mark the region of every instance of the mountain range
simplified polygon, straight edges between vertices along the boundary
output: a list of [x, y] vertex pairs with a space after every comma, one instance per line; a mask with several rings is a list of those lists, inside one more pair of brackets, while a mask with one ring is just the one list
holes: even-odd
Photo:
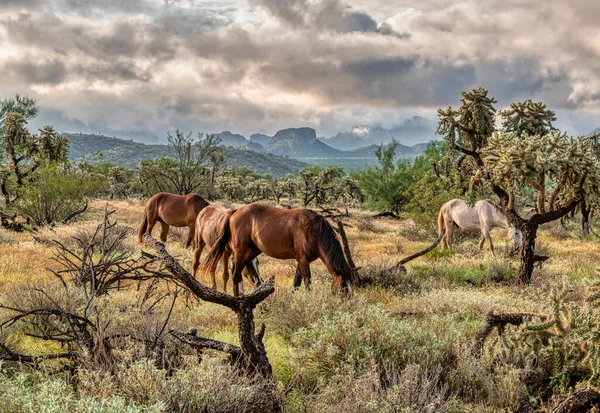
[[[376, 146], [382, 144], [387, 145], [397, 136], [403, 136], [407, 140], [426, 142], [432, 139], [434, 133], [426, 119], [415, 117], [410, 119], [398, 127], [391, 130], [387, 130], [379, 126], [361, 127], [359, 132], [352, 132], [340, 133], [330, 138], [317, 138], [316, 130], [308, 127], [292, 128], [280, 130], [272, 137], [262, 134], [253, 134], [248, 140], [242, 135], [226, 131], [215, 134], [221, 141], [222, 145], [246, 149], [299, 159], [354, 159], [358, 158], [373, 159]], [[397, 156], [406, 157], [414, 156], [420, 153], [424, 148], [423, 143], [410, 146], [399, 144], [397, 150]], [[409, 140], [408, 133], [412, 134]]]
[[[69, 141], [69, 158], [75, 160], [83, 158], [90, 159], [94, 153], [102, 152], [101, 161], [123, 166], [133, 167], [138, 165], [141, 160], [158, 158], [168, 156], [174, 157], [174, 149], [168, 145], [146, 144], [118, 138], [92, 134], [72, 133], [64, 133]], [[297, 160], [268, 153], [259, 153], [248, 149], [236, 148], [230, 146], [225, 148], [225, 160], [228, 167], [246, 166], [259, 173], [263, 174], [268, 173], [276, 177], [291, 174], [295, 175], [300, 170], [311, 165]]]

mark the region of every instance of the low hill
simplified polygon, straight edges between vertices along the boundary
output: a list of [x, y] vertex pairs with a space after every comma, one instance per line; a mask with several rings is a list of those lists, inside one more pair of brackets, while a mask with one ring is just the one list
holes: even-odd
[[[123, 166], [137, 166], [142, 159], [154, 159], [166, 156], [173, 156], [173, 150], [168, 145], [150, 145], [101, 135], [85, 134], [68, 134], [64, 135], [69, 139], [70, 145], [69, 157], [75, 160], [83, 157], [90, 158], [93, 153], [102, 151], [103, 161]], [[275, 176], [282, 176], [288, 174], [295, 174], [301, 169], [310, 165], [294, 159], [267, 153], [260, 153], [246, 149], [226, 147], [225, 159], [228, 167], [241, 166], [247, 166], [259, 173], [269, 173]]]

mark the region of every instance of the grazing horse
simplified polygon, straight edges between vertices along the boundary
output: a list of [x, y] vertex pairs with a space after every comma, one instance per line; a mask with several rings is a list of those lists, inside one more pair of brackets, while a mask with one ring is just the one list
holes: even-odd
[[234, 263], [233, 270], [234, 296], [239, 294], [238, 286], [241, 280], [241, 270], [262, 252], [276, 259], [296, 259], [298, 264], [293, 287], [299, 287], [303, 278], [306, 289], [310, 288], [311, 276], [309, 264], [319, 258], [326, 266], [332, 277], [332, 290], [337, 292], [341, 287], [348, 296], [352, 295], [353, 270], [348, 263], [333, 228], [326, 219], [312, 210], [300, 208], [288, 210], [261, 204], [250, 204], [233, 211], [227, 212], [224, 221], [223, 232], [202, 264], [202, 269], [209, 272], [214, 271], [219, 259], [225, 252], [228, 246], [232, 250]]
[[[205, 246], [212, 247], [216, 242], [220, 234], [223, 229], [224, 219], [227, 214], [233, 210], [217, 205], [212, 204], [203, 209], [198, 215], [196, 219], [196, 226], [194, 242], [195, 246], [192, 268], [192, 274], [195, 278], [201, 254]], [[256, 258], [244, 269], [243, 274], [256, 286], [260, 285], [263, 281], [258, 270], [258, 261]], [[229, 271], [228, 266], [230, 255], [229, 247], [223, 254], [222, 258], [224, 291], [227, 292], [227, 285], [229, 277]], [[212, 284], [212, 288], [217, 289], [216, 284], [215, 271], [211, 272]]]
[[454, 225], [466, 230], [480, 230], [482, 234], [479, 244], [481, 250], [486, 240], [488, 241], [492, 252], [494, 255], [494, 248], [490, 234], [490, 230], [494, 227], [500, 227], [508, 230], [508, 234], [513, 246], [513, 250], [517, 250], [521, 248], [522, 244], [522, 235], [520, 231], [510, 224], [506, 216], [502, 210], [487, 200], [481, 200], [476, 202], [471, 209], [464, 200], [454, 199], [444, 204], [441, 208], [438, 215], [438, 232], [441, 237], [442, 231], [446, 228], [446, 232], [441, 242], [440, 248], [450, 247], [452, 240], [452, 233], [454, 229]]
[[138, 242], [141, 243], [143, 235], [147, 233], [151, 233], [157, 221], [161, 223], [161, 231], [160, 238], [162, 242], [166, 242], [168, 232], [170, 226], [179, 227], [189, 227], [190, 229], [186, 244], [186, 248], [190, 246], [194, 237], [196, 218], [199, 212], [210, 204], [197, 194], [180, 195], [162, 192], [151, 197], [146, 204], [144, 218], [138, 230]]

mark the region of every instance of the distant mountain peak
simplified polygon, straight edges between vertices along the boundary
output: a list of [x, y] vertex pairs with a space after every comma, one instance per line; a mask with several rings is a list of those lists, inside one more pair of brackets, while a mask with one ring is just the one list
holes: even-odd
[[385, 144], [389, 143], [394, 139], [406, 145], [413, 145], [419, 143], [426, 142], [432, 139], [435, 133], [435, 123], [425, 118], [416, 115], [402, 121], [399, 125], [389, 129], [387, 129], [378, 124], [365, 124], [352, 127], [349, 132], [341, 132], [334, 136], [321, 141], [334, 148], [345, 151], [358, 149], [365, 146]]

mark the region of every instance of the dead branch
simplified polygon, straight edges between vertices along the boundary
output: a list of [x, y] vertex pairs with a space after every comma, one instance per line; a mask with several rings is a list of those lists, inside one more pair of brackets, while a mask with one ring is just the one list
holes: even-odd
[[389, 211], [385, 211], [387, 212], [383, 212], [373, 215], [372, 218], [378, 218], [387, 217], [395, 219], [400, 219], [400, 216], [399, 216], [393, 212]]
[[392, 270], [400, 270], [406, 272], [405, 264], [433, 250], [441, 241], [445, 234], [445, 228], [442, 233], [433, 244], [423, 250], [413, 254], [401, 260], [390, 269]]
[[584, 413], [592, 411], [593, 408], [600, 408], [600, 393], [592, 389], [583, 389], [575, 392], [570, 395], [553, 410], [552, 413]]
[[179, 281], [193, 294], [198, 298], [202, 300], [219, 304], [228, 307], [237, 314], [239, 331], [240, 347], [240, 357], [234, 346], [217, 341], [176, 332], [171, 332], [174, 336], [198, 349], [209, 348], [227, 352], [231, 356], [235, 355], [236, 365], [245, 373], [251, 375], [257, 373], [272, 381], [272, 369], [267, 357], [262, 339], [264, 334], [264, 326], [260, 329], [258, 334], [255, 334], [255, 328], [253, 311], [256, 306], [274, 292], [274, 277], [270, 278], [258, 287], [250, 294], [246, 296], [236, 297], [209, 288], [200, 283], [167, 252], [163, 243], [154, 240], [150, 234], [146, 234], [143, 239], [145, 246], [153, 250], [163, 264], [171, 273], [175, 279]]
[[338, 232], [342, 241], [343, 250], [346, 257], [348, 263], [353, 270], [353, 285], [360, 286], [361, 281], [358, 273], [357, 268], [353, 260], [349, 243], [348, 238], [346, 234], [342, 220], [338, 218], [334, 220], [337, 226]]
[[89, 202], [86, 199], [86, 202], [84, 206], [78, 210], [74, 211], [65, 218], [62, 222], [64, 224], [68, 223], [71, 220], [78, 215], [82, 214], [83, 213], [87, 210]]

